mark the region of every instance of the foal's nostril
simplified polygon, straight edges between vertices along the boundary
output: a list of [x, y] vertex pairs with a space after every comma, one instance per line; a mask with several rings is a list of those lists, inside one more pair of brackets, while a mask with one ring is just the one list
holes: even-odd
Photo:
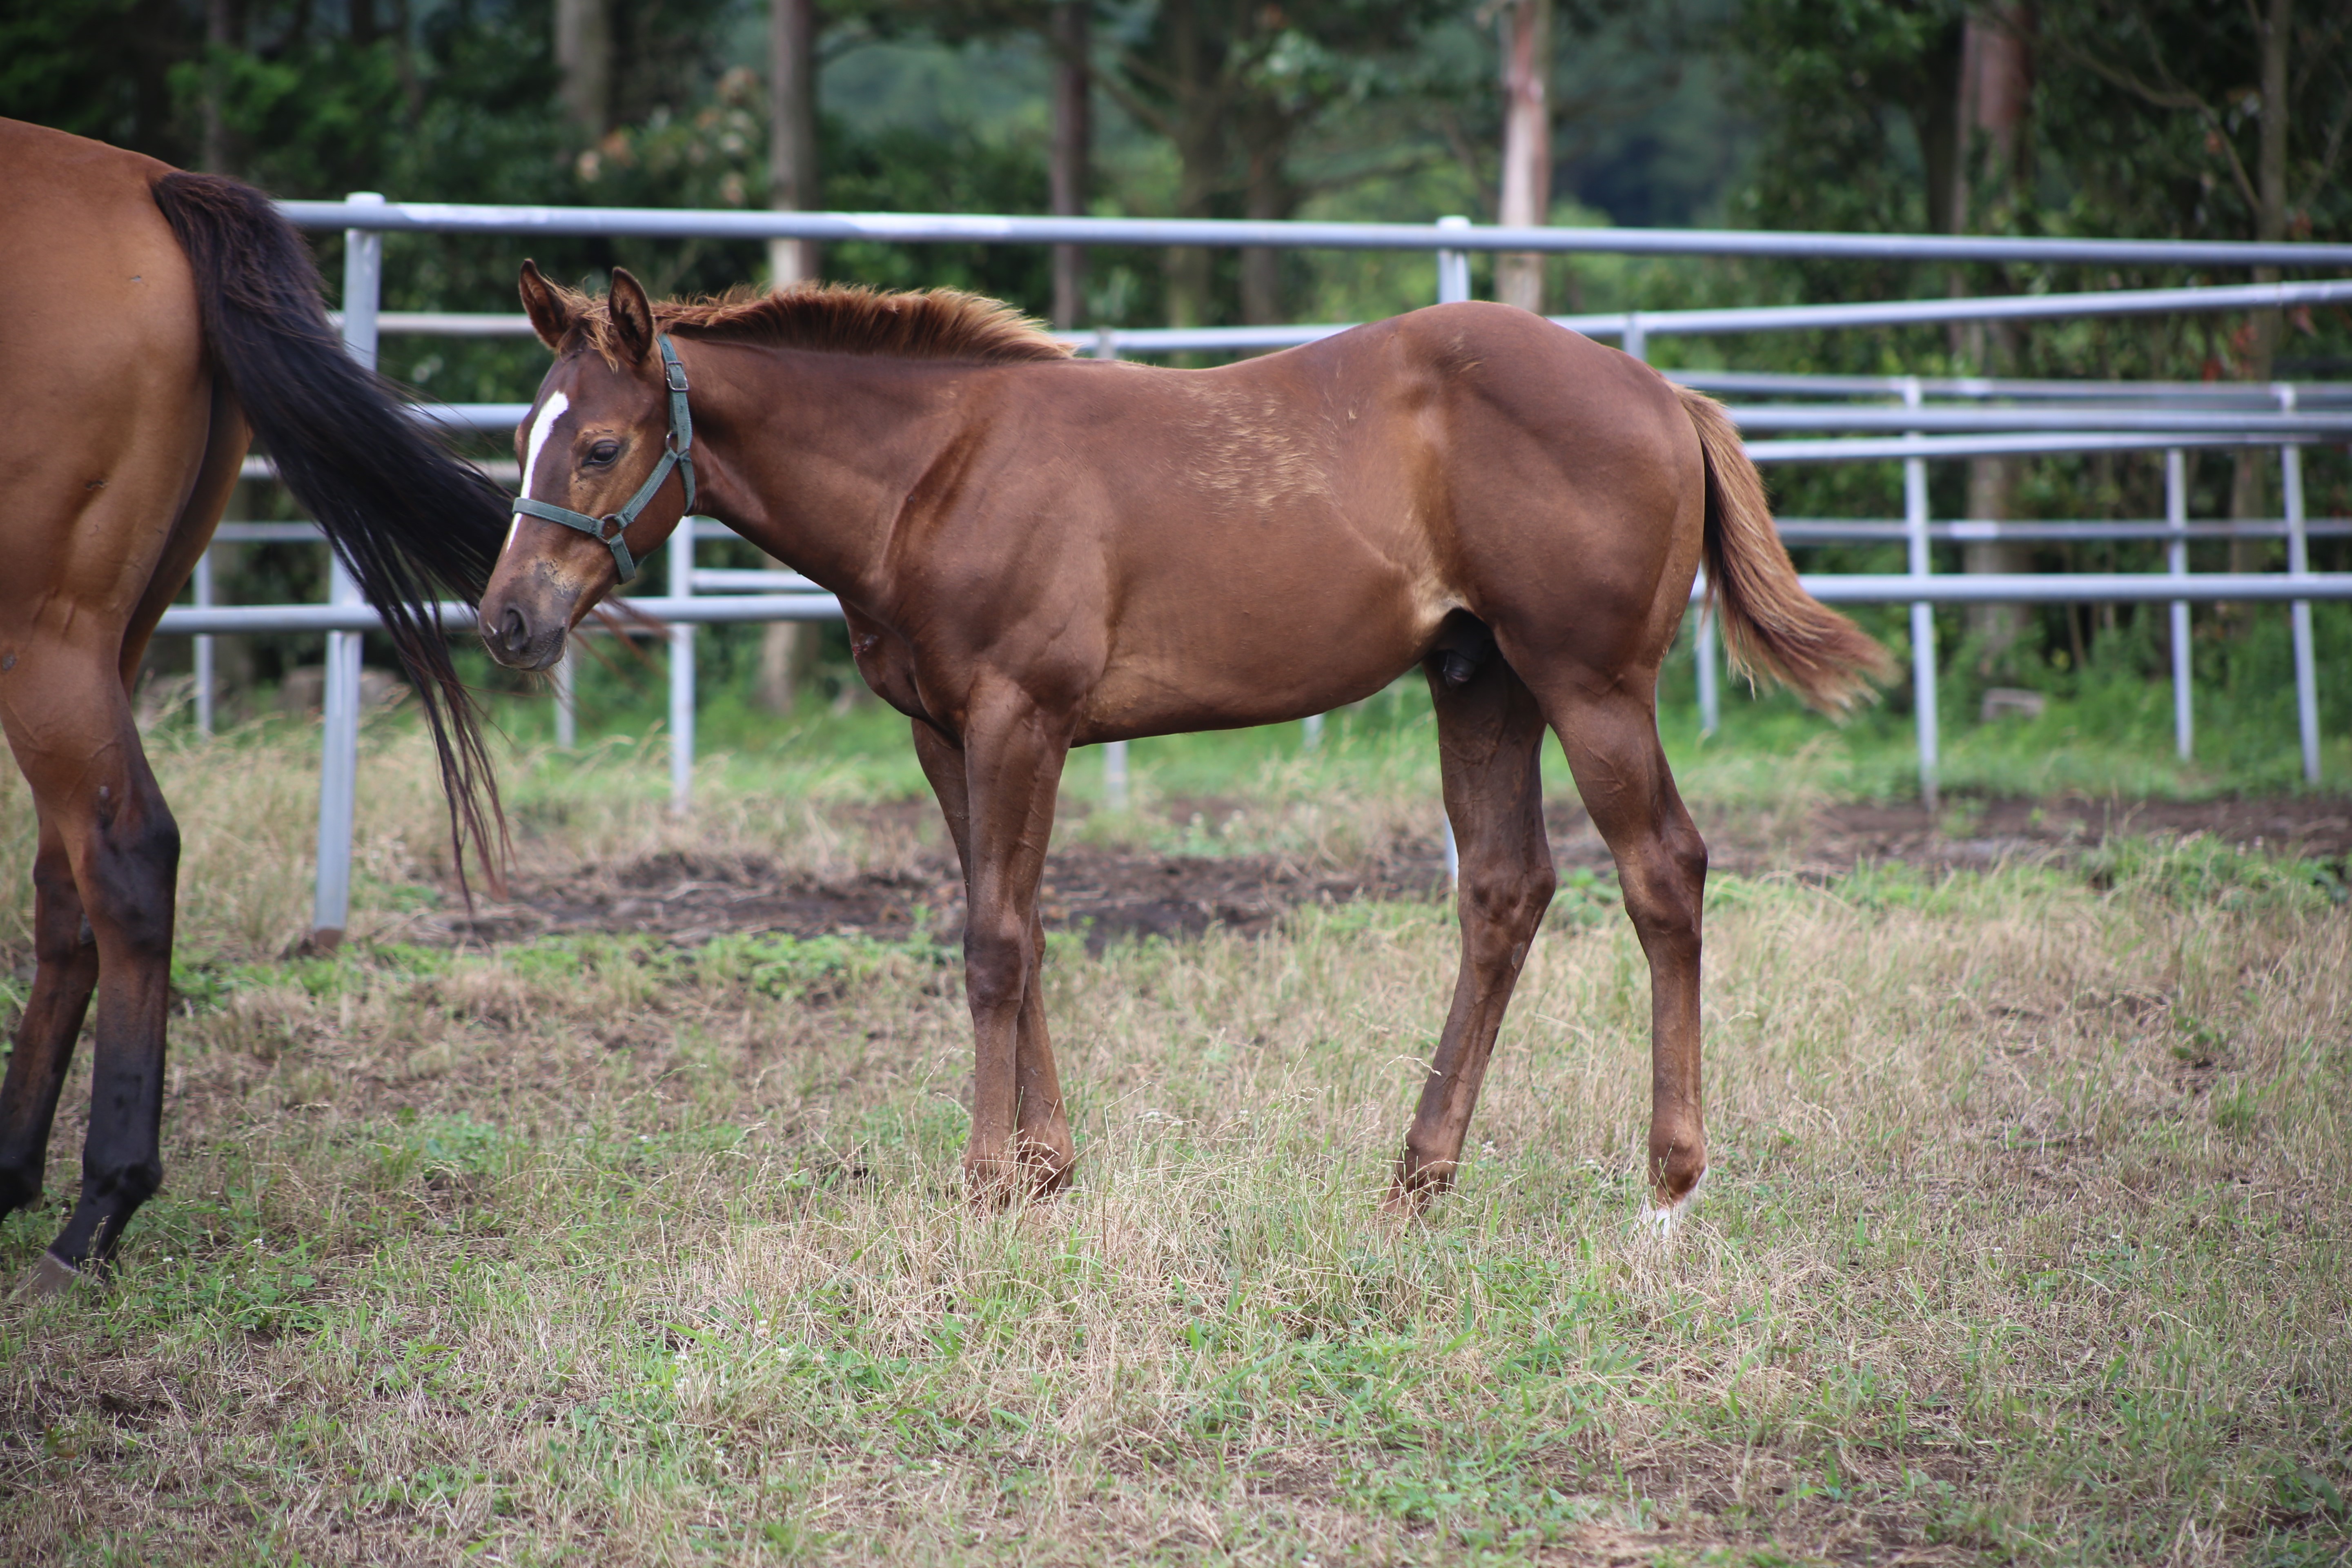
[[519, 608], [510, 606], [499, 623], [497, 629], [499, 642], [504, 652], [511, 656], [520, 656], [525, 651], [529, 642], [528, 629]]

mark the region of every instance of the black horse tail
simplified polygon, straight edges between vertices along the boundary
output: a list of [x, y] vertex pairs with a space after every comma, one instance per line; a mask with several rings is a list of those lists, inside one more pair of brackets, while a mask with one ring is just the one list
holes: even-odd
[[320, 278], [307, 244], [258, 190], [220, 176], [174, 172], [156, 180], [152, 197], [179, 238], [193, 269], [205, 332], [218, 368], [291, 493], [310, 511], [380, 616], [422, 700], [449, 805], [453, 850], [461, 889], [469, 841], [496, 887], [509, 847], [493, 771], [483, 746], [478, 706], [457, 677], [435, 602], [444, 596], [478, 602], [502, 546], [509, 504], [499, 487], [418, 426], [378, 375], [352, 360], [326, 317]]

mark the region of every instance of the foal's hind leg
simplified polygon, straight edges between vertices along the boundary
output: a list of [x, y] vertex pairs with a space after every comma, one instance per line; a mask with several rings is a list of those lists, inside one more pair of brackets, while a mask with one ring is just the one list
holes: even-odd
[[1452, 654], [1434, 656], [1426, 669], [1436, 710], [1446, 806], [1460, 856], [1459, 912], [1464, 950], [1453, 1003], [1391, 1188], [1391, 1206], [1410, 1210], [1451, 1184], [1497, 1031], [1530, 944], [1556, 888], [1556, 877], [1542, 818], [1540, 773], [1543, 716], [1527, 686], [1498, 655], [1466, 674]]
[[[1067, 1185], [1075, 1164], [1075, 1149], [1050, 1041], [1040, 982], [1044, 931], [1033, 903], [1028, 921], [1029, 955], [1015, 1029], [1013, 1071], [1015, 1163], [1027, 1171], [1034, 1191], [1050, 1192]], [[968, 931], [975, 904], [972, 881], [971, 827], [966, 757], [927, 722], [918, 720], [912, 724], [916, 751], [940, 804], [956, 849], [966, 886]], [[976, 1097], [974, 1127], [976, 1142], [982, 1126]]]
[[1646, 1172], [1655, 1200], [1652, 1215], [1665, 1226], [1693, 1194], [1706, 1169], [1706, 1142], [1701, 1103], [1701, 926], [1707, 851], [1676, 789], [1658, 740], [1651, 698], [1594, 681], [1590, 688], [1570, 684], [1547, 698], [1547, 711], [1563, 744], [1587, 809], [1618, 864], [1623, 903], [1650, 965], [1653, 1005], [1653, 1109]]

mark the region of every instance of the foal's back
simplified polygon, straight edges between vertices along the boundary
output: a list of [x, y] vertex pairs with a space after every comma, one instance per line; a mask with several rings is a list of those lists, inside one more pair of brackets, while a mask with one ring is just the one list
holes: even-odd
[[[1074, 600], [1117, 607], [1102, 628], [1102, 674], [1082, 725], [1082, 739], [1277, 721], [1350, 702], [1387, 685], [1465, 615], [1527, 639], [1564, 616], [1603, 626], [1619, 647], [1685, 595], [1700, 547], [1706, 481], [1696, 435], [1669, 385], [1640, 362], [1507, 306], [1465, 304], [1431, 308], [1275, 355], [1203, 372], [1057, 363], [1003, 371], [1018, 415], [1006, 425], [1031, 473], [1003, 485], [984, 527], [1033, 517], [1076, 542], [1054, 553], [1051, 575]], [[1062, 452], [1084, 460], [1034, 466], [1037, 423], [1053, 426]]]

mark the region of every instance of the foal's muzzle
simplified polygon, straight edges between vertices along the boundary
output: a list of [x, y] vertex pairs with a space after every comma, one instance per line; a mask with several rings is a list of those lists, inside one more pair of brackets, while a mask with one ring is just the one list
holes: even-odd
[[534, 640], [520, 609], [509, 605], [495, 626], [485, 626], [483, 635], [494, 656], [503, 663], [516, 665], [526, 661]]
[[478, 631], [488, 651], [501, 666], [526, 671], [544, 671], [562, 658], [569, 630], [573, 596], [548, 593], [545, 584], [526, 583], [502, 592], [494, 590], [480, 606]]

